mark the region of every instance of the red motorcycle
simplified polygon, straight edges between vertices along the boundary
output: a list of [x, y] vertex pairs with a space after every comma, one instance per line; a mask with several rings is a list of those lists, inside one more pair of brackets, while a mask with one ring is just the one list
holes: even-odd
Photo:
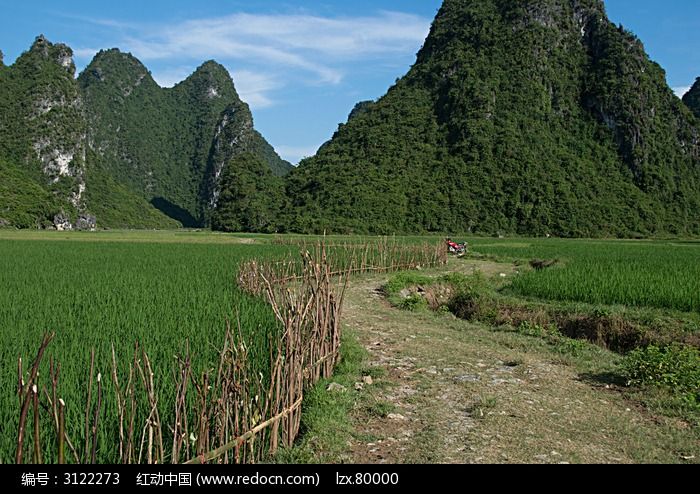
[[450, 239], [446, 240], [449, 251], [449, 253], [453, 255], [462, 256], [466, 254], [468, 250], [468, 244], [464, 243], [460, 244], [456, 243]]

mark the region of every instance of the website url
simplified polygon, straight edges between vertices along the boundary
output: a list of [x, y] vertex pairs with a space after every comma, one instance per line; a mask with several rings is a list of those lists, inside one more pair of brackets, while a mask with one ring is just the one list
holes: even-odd
[[245, 486], [311, 486], [318, 487], [320, 483], [320, 477], [318, 474], [314, 475], [288, 475], [290, 476], [256, 474], [250, 475], [207, 475], [201, 474], [197, 474], [196, 481], [197, 486], [214, 486], [218, 485]]

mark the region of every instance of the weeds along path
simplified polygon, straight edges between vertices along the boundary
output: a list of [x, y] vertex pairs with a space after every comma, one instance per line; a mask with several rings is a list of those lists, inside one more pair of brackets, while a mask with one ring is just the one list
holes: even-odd
[[[383, 369], [383, 376], [365, 389], [353, 413], [355, 433], [350, 461], [361, 463], [598, 463], [683, 462], [683, 457], [697, 455], [700, 448], [684, 439], [684, 424], [653, 416], [625, 398], [619, 390], [596, 377], [610, 370], [617, 357], [596, 348], [591, 350], [593, 356], [573, 357], [562, 354], [542, 340], [465, 322], [448, 315], [402, 312], [388, 305], [378, 290], [388, 277], [357, 278], [349, 287], [342, 320], [369, 352], [369, 365]], [[509, 272], [509, 266], [475, 261], [452, 262], [449, 269], [469, 272], [477, 268], [489, 277]]]

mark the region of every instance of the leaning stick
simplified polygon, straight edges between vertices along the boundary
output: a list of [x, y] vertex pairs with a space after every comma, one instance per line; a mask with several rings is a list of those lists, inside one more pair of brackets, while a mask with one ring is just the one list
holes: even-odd
[[281, 420], [296, 411], [302, 404], [304, 398], [300, 398], [296, 403], [275, 417], [267, 421], [262, 423], [250, 431], [225, 445], [217, 449], [193, 459], [185, 463], [187, 465], [205, 464], [220, 457], [232, 449], [238, 447], [254, 438], [260, 432], [275, 423]]

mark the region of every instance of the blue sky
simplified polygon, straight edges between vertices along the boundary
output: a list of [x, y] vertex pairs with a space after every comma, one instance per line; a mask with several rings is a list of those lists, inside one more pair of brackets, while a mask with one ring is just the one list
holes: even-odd
[[[314, 154], [319, 145], [326, 141], [348, 114], [356, 102], [381, 96], [395, 80], [409, 70], [442, 0], [356, 0], [348, 1], [268, 0], [264, 1], [212, 0], [120, 0], [116, 2], [77, 0], [19, 2], [0, 0], [0, 47], [8, 64], [30, 46], [35, 36], [43, 32], [51, 41], [68, 43], [75, 51], [78, 68], [83, 69], [98, 49], [115, 47], [131, 52], [143, 61], [161, 85], [169, 86], [183, 79], [205, 60], [214, 59], [229, 68], [241, 96], [252, 106], [256, 126], [284, 158], [296, 163], [300, 158]], [[650, 55], [667, 70], [669, 84], [679, 92], [691, 85], [700, 72], [700, 4], [697, 0], [606, 0], [608, 12], [614, 22], [621, 23], [642, 38]]]

